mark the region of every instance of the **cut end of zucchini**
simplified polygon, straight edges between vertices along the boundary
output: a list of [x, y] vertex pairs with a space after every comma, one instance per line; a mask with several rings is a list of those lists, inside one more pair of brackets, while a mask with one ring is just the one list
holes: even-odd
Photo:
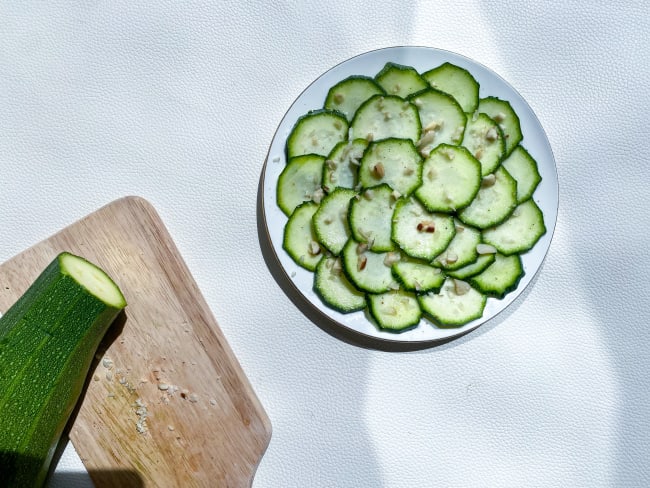
[[122, 293], [119, 288], [111, 278], [100, 268], [83, 258], [69, 253], [65, 252], [60, 254], [59, 259], [61, 269], [63, 273], [68, 275], [72, 278], [90, 293], [107, 305], [119, 309], [126, 307], [126, 301]]

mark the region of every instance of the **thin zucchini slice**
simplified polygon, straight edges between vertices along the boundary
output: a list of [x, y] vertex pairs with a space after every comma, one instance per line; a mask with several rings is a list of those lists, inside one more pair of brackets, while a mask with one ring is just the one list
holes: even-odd
[[367, 294], [367, 301], [370, 314], [380, 329], [393, 332], [402, 332], [418, 325], [421, 319], [422, 313], [417, 298], [413, 293], [402, 290], [392, 290], [381, 294]]
[[486, 303], [487, 297], [463, 281], [448, 277], [438, 293], [429, 293], [418, 296], [418, 300], [424, 314], [440, 327], [459, 327], [481, 317]]
[[505, 154], [506, 147], [503, 132], [497, 123], [485, 114], [480, 113], [476, 113], [472, 116], [467, 118], [467, 122], [462, 143], [462, 145], [468, 149], [481, 164], [482, 171], [481, 171], [483, 177], [494, 172], [499, 165]]
[[488, 266], [485, 270], [480, 273], [469, 278], [469, 283], [478, 290], [487, 295], [501, 299], [508, 293], [516, 288], [524, 273], [521, 259], [519, 255], [515, 254], [508, 256], [496, 253], [494, 262]]
[[418, 150], [424, 155], [428, 155], [434, 147], [442, 143], [446, 144], [457, 145], [461, 143], [465, 129], [467, 118], [461, 107], [451, 95], [432, 88], [428, 88], [409, 97], [410, 101], [417, 107], [422, 128], [422, 135], [418, 143]]
[[361, 158], [369, 142], [364, 139], [355, 139], [351, 141], [341, 141], [335, 146], [327, 157], [323, 166], [323, 187], [327, 193], [338, 187], [353, 189], [356, 188], [358, 181], [358, 171]]
[[472, 276], [479, 274], [495, 261], [495, 253], [486, 254], [478, 255], [477, 260], [456, 270], [447, 270], [446, 273], [450, 277], [462, 280], [466, 280]]
[[374, 95], [383, 94], [384, 90], [379, 86], [373, 78], [367, 76], [353, 75], [339, 82], [329, 89], [323, 108], [331, 110], [335, 110], [343, 114], [350, 122], [361, 104]]
[[321, 188], [322, 180], [323, 166], [325, 159], [323, 156], [312, 154], [295, 157], [289, 160], [279, 176], [277, 187], [277, 202], [282, 211], [289, 217], [298, 205], [306, 201], [311, 201], [315, 193]]
[[435, 292], [439, 291], [446, 277], [440, 268], [432, 266], [429, 262], [409, 259], [395, 262], [392, 266], [392, 271], [393, 275], [402, 288], [406, 290], [418, 293]]
[[495, 227], [483, 231], [483, 240], [487, 243], [492, 245], [501, 253], [507, 255], [525, 252], [531, 249], [535, 244], [546, 232], [543, 216], [542, 212], [532, 198], [518, 205], [507, 220]]
[[375, 81], [380, 85], [387, 94], [394, 95], [404, 98], [411, 94], [422, 90], [428, 87], [428, 84], [413, 67], [396, 64], [389, 61], [375, 77]]
[[378, 140], [392, 137], [404, 139], [410, 139], [415, 142], [419, 140], [421, 128], [417, 107], [400, 97], [387, 95], [375, 95], [362, 104], [357, 111], [351, 123], [352, 133], [355, 138], [365, 138], [369, 140]]
[[422, 160], [412, 140], [404, 139], [388, 138], [370, 143], [361, 160], [359, 171], [359, 182], [362, 188], [368, 188], [384, 182], [401, 195], [409, 195], [421, 184]]
[[417, 197], [429, 211], [453, 212], [470, 204], [479, 190], [481, 183], [481, 164], [463, 147], [441, 144], [434, 149], [423, 163], [422, 176], [422, 184], [414, 193]]
[[378, 253], [367, 250], [366, 243], [360, 243], [351, 238], [348, 240], [341, 253], [341, 257], [343, 269], [348, 279], [354, 286], [363, 291], [371, 293], [383, 293], [399, 287], [392, 275], [391, 271], [392, 261], [389, 257], [394, 253], [390, 252]]
[[391, 238], [391, 220], [396, 200], [392, 189], [385, 183], [366, 189], [350, 202], [348, 219], [352, 235], [356, 241], [366, 243], [370, 251], [381, 252], [393, 250], [395, 246]]
[[411, 257], [431, 261], [441, 252], [445, 249], [453, 238], [456, 232], [453, 216], [446, 214], [429, 212], [414, 198], [404, 197], [397, 200], [392, 218], [392, 229], [391, 233], [392, 239], [404, 253]]
[[446, 270], [453, 270], [458, 269], [468, 264], [475, 262], [478, 257], [477, 245], [481, 242], [482, 238], [480, 230], [471, 226], [466, 225], [456, 219], [454, 223], [456, 231], [454, 236], [445, 250], [434, 259], [432, 264]]
[[496, 122], [499, 124], [503, 132], [506, 146], [505, 156], [509, 155], [511, 152], [521, 141], [523, 137], [518, 116], [512, 107], [509, 101], [503, 100], [493, 96], [480, 99], [477, 110], [481, 113], [485, 113]]
[[297, 156], [307, 154], [317, 154], [326, 157], [335, 145], [346, 138], [348, 134], [348, 122], [346, 118], [343, 114], [329, 110], [321, 109], [312, 111], [300, 117], [294, 126], [288, 138], [286, 147], [287, 159]]
[[366, 304], [365, 293], [359, 290], [351, 284], [343, 272], [341, 262], [339, 258], [329, 256], [325, 256], [319, 262], [315, 269], [314, 282], [314, 291], [322, 299], [325, 304], [342, 313], [349, 313], [365, 309]]
[[351, 199], [357, 194], [354, 190], [342, 188], [337, 188], [323, 198], [313, 217], [313, 224], [314, 232], [319, 243], [333, 255], [338, 256], [350, 236], [350, 231], [348, 221], [348, 212]]
[[472, 113], [477, 109], [479, 98], [479, 84], [469, 71], [451, 63], [446, 62], [441, 65], [426, 72], [421, 76], [434, 88], [436, 88], [453, 96], [466, 113]]
[[524, 147], [518, 145], [502, 163], [506, 169], [517, 182], [517, 202], [520, 203], [532, 197], [534, 192], [541, 180], [541, 176], [538, 170], [537, 163]]
[[458, 215], [461, 221], [467, 224], [483, 229], [496, 225], [504, 221], [514, 210], [517, 205], [516, 190], [516, 182], [503, 167], [499, 167], [496, 172], [483, 178], [481, 186], [476, 196], [473, 200], [470, 205], [461, 210]]
[[283, 247], [292, 259], [300, 266], [310, 271], [314, 271], [318, 263], [323, 256], [322, 249], [313, 230], [312, 220], [313, 216], [318, 208], [317, 204], [313, 202], [304, 202], [297, 207], [289, 218], [284, 230], [283, 243]]

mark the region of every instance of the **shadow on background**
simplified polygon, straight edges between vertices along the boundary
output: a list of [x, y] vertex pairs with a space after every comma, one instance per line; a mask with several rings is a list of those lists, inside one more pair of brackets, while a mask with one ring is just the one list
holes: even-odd
[[144, 482], [137, 472], [129, 470], [93, 470], [89, 472], [90, 477], [85, 473], [64, 472], [52, 475], [47, 485], [47, 488], [94, 488], [95, 486], [108, 487], [133, 488], [139, 488], [145, 486]]

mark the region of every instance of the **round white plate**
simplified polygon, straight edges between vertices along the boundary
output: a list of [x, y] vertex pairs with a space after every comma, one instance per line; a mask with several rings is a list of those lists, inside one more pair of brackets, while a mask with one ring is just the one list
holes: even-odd
[[[509, 306], [527, 287], [540, 267], [550, 245], [556, 222], [558, 205], [558, 183], [556, 167], [551, 148], [545, 133], [533, 111], [521, 96], [503, 79], [486, 67], [470, 59], [448, 51], [425, 47], [391, 47], [364, 53], [335, 66], [315, 80], [294, 102], [282, 120], [271, 143], [262, 174], [262, 194], [263, 217], [270, 244], [285, 277], [312, 306], [334, 322], [338, 326], [375, 340], [404, 343], [419, 343], [443, 341], [458, 337], [487, 322]], [[286, 164], [285, 151], [286, 140], [297, 119], [310, 110], [322, 108], [329, 88], [350, 75], [375, 76], [388, 61], [413, 67], [422, 73], [445, 62], [449, 62], [467, 69], [480, 84], [479, 97], [495, 96], [509, 101], [519, 117], [523, 136], [522, 144], [537, 161], [542, 180], [533, 197], [543, 212], [547, 231], [532, 250], [522, 255], [525, 274], [516, 289], [501, 300], [489, 298], [482, 317], [458, 328], [439, 328], [424, 318], [417, 327], [399, 334], [380, 330], [369, 319], [365, 312], [342, 314], [324, 305], [313, 289], [313, 273], [298, 266], [282, 248], [283, 232], [287, 218], [276, 204], [276, 186], [279, 175]]]

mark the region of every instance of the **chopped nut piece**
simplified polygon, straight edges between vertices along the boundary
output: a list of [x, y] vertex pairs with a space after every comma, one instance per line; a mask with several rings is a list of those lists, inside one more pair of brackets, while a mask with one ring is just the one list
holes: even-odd
[[456, 263], [458, 260], [458, 255], [452, 252], [448, 252], [445, 257], [445, 259], [446, 263], [451, 264]]
[[318, 255], [321, 253], [321, 249], [319, 244], [315, 241], [311, 240], [309, 247], [309, 253], [314, 256]]
[[496, 122], [500, 124], [501, 123], [506, 119], [506, 114], [502, 112], [500, 112], [496, 114], [495, 115], [493, 118]]
[[344, 95], [340, 93], [336, 93], [333, 98], [333, 99], [335, 103], [340, 105], [344, 100]]
[[364, 193], [364, 197], [368, 200], [372, 200], [374, 196], [374, 192], [370, 189], [367, 189]]
[[487, 141], [492, 142], [496, 141], [498, 138], [498, 134], [497, 130], [493, 127], [491, 127], [486, 133], [485, 138]]
[[465, 230], [465, 227], [461, 225], [457, 224], [455, 225], [455, 229], [457, 233], [462, 232]]
[[495, 247], [491, 245], [482, 243], [479, 243], [476, 247], [476, 249], [477, 253], [481, 255], [488, 254], [495, 254], [497, 251]]
[[454, 282], [454, 290], [457, 295], [463, 295], [469, 292], [471, 288], [469, 284], [466, 282], [461, 280], [455, 279]]
[[312, 195], [311, 198], [313, 202], [319, 204], [322, 200], [325, 195], [325, 192], [322, 187], [317, 189], [316, 189]]
[[376, 164], [375, 164], [373, 168], [373, 174], [376, 178], [380, 178], [379, 179], [384, 177], [385, 173], [384, 165], [380, 162]]
[[398, 252], [388, 252], [385, 257], [384, 260], [384, 265], [391, 267], [392, 265], [400, 260], [400, 256]]
[[435, 225], [433, 221], [423, 221], [417, 224], [417, 231], [431, 233], [435, 232]]
[[407, 176], [411, 176], [416, 171], [410, 166], [409, 166], [404, 169], [404, 175]]
[[357, 265], [357, 270], [360, 271], [364, 270], [367, 264], [367, 258], [365, 255], [361, 255], [359, 258]]
[[396, 190], [393, 190], [392, 194], [391, 192], [391, 197], [396, 200], [400, 198], [401, 196], [400, 192]]
[[337, 168], [337, 164], [334, 160], [330, 159], [327, 159], [325, 162], [326, 166], [331, 170], [335, 170]]
[[372, 133], [368, 133], [366, 137], [366, 139], [368, 142], [372, 142], [374, 138], [374, 135]]
[[485, 188], [490, 187], [494, 185], [496, 181], [496, 175], [492, 173], [483, 177], [481, 183], [481, 187]]
[[368, 244], [365, 242], [359, 242], [356, 250], [357, 254], [360, 255], [367, 251], [368, 249]]
[[475, 158], [480, 160], [484, 154], [484, 149], [483, 147], [479, 147], [474, 154], [474, 156]]
[[434, 142], [435, 138], [435, 132], [432, 130], [427, 130], [421, 137], [417, 143], [417, 148], [422, 148]]

